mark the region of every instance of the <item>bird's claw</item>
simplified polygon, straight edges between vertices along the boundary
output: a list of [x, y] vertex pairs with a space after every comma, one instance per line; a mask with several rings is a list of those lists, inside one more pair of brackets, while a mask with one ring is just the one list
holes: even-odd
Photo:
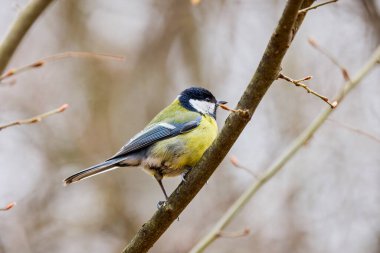
[[167, 203], [167, 201], [159, 201], [157, 204], [157, 209], [160, 209], [164, 207]]

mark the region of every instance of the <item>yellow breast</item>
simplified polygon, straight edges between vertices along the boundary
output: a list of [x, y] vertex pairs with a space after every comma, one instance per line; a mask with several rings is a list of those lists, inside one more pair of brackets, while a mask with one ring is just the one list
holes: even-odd
[[205, 152], [216, 138], [218, 131], [217, 125], [215, 120], [212, 116], [204, 115], [202, 118], [199, 126], [187, 133], [176, 136], [159, 142], [153, 145], [148, 155], [149, 157], [144, 166], [150, 172], [149, 166], [156, 164], [161, 164], [162, 166], [161, 170], [165, 176], [176, 176], [181, 174], [186, 170], [196, 165]]

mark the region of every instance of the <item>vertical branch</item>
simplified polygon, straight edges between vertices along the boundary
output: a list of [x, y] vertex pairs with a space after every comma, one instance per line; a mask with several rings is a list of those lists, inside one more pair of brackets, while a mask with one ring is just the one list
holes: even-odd
[[2, 74], [13, 54], [29, 29], [38, 17], [46, 8], [53, 0], [31, 0], [27, 5], [20, 13], [18, 17], [11, 26], [4, 40], [0, 45], [0, 74]]

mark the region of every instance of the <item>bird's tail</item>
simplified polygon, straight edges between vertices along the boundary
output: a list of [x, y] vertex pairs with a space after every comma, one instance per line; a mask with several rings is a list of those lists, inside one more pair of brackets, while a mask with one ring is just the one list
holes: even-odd
[[92, 176], [109, 171], [113, 169], [117, 168], [117, 164], [122, 161], [126, 159], [124, 158], [114, 158], [116, 159], [111, 159], [101, 163], [88, 168], [81, 171], [69, 177], [64, 180], [64, 185], [66, 185], [77, 182], [83, 179], [88, 178]]

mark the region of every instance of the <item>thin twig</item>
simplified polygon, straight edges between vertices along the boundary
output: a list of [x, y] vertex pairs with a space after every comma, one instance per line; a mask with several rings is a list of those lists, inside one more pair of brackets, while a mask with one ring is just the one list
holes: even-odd
[[5, 207], [0, 208], [0, 211], [5, 211], [9, 210], [15, 206], [16, 204], [16, 202], [12, 202], [8, 203]]
[[328, 119], [329, 122], [338, 125], [340, 127], [344, 128], [348, 130], [359, 134], [367, 137], [374, 141], [379, 142], [380, 144], [380, 138], [374, 135], [360, 129], [352, 127], [352, 126], [342, 123], [333, 119]]
[[341, 64], [339, 62], [336, 57], [335, 57], [327, 50], [323, 48], [319, 45], [315, 39], [310, 37], [308, 40], [309, 44], [318, 51], [325, 56], [335, 65], [339, 68], [345, 81], [349, 81], [350, 80], [350, 76], [348, 70]]
[[280, 73], [278, 77], [280, 79], [282, 79], [294, 84], [295, 86], [304, 88], [307, 92], [312, 94], [323, 100], [325, 102], [330, 105], [331, 108], [333, 109], [339, 104], [335, 101], [331, 103], [328, 98], [322, 95], [321, 95], [308, 87], [306, 84], [300, 82], [304, 81], [309, 80], [313, 77], [309, 76], [308, 76], [302, 79], [297, 80], [293, 80], [293, 79], [289, 77], [284, 75], [285, 74]]
[[26, 124], [30, 124], [37, 123], [41, 121], [45, 118], [55, 114], [60, 113], [64, 111], [68, 108], [68, 104], [63, 104], [63, 105], [56, 109], [43, 113], [27, 119], [19, 120], [14, 121], [6, 124], [0, 125], [0, 131], [6, 128], [13, 126]]
[[245, 109], [246, 110], [238, 109], [233, 109], [229, 107], [225, 104], [219, 104], [219, 107], [227, 111], [234, 112], [232, 113], [237, 113], [239, 115], [243, 117], [249, 117], [249, 110]]
[[31, 0], [20, 12], [17, 18], [13, 23], [10, 28], [5, 38], [0, 44], [0, 74], [2, 74], [13, 54], [22, 40], [24, 36], [32, 25], [41, 14], [49, 5], [54, 0]]
[[[252, 198], [259, 190], [263, 186], [280, 171], [284, 166], [310, 139], [323, 124], [334, 110], [327, 108], [321, 112], [319, 116], [314, 119], [314, 120], [293, 142], [283, 153], [280, 157], [279, 156], [268, 169], [264, 176], [249, 186], [246, 190], [230, 207], [207, 235], [198, 242], [190, 252], [191, 253], [198, 253], [202, 252], [217, 238], [217, 234], [224, 229]], [[358, 85], [362, 80], [377, 65], [380, 58], [380, 46], [379, 46], [364, 66], [360, 69], [355, 77], [350, 81], [346, 82], [343, 88], [335, 100], [341, 103], [348, 93]]]
[[307, 8], [305, 8], [299, 11], [298, 13], [300, 14], [305, 13], [309, 11], [325, 5], [337, 2], [339, 0], [331, 0], [318, 4], [314, 5]]
[[253, 171], [246, 167], [242, 165], [241, 165], [237, 158], [237, 157], [232, 155], [231, 157], [230, 155], [230, 162], [237, 168], [241, 169], [257, 179], [258, 179], [258, 175], [256, 175]]
[[70, 51], [66, 52], [60, 53], [45, 57], [30, 64], [17, 68], [11, 69], [6, 72], [2, 75], [0, 77], [0, 81], [3, 81], [5, 79], [25, 71], [44, 66], [47, 62], [52, 62], [68, 58], [90, 58], [106, 60], [121, 61], [125, 61], [125, 57], [124, 56], [99, 53], [90, 52], [74, 51]]
[[246, 228], [245, 228], [241, 231], [236, 231], [232, 232], [220, 231], [217, 235], [218, 237], [225, 238], [235, 238], [248, 236], [250, 233], [251, 232], [250, 229]]

